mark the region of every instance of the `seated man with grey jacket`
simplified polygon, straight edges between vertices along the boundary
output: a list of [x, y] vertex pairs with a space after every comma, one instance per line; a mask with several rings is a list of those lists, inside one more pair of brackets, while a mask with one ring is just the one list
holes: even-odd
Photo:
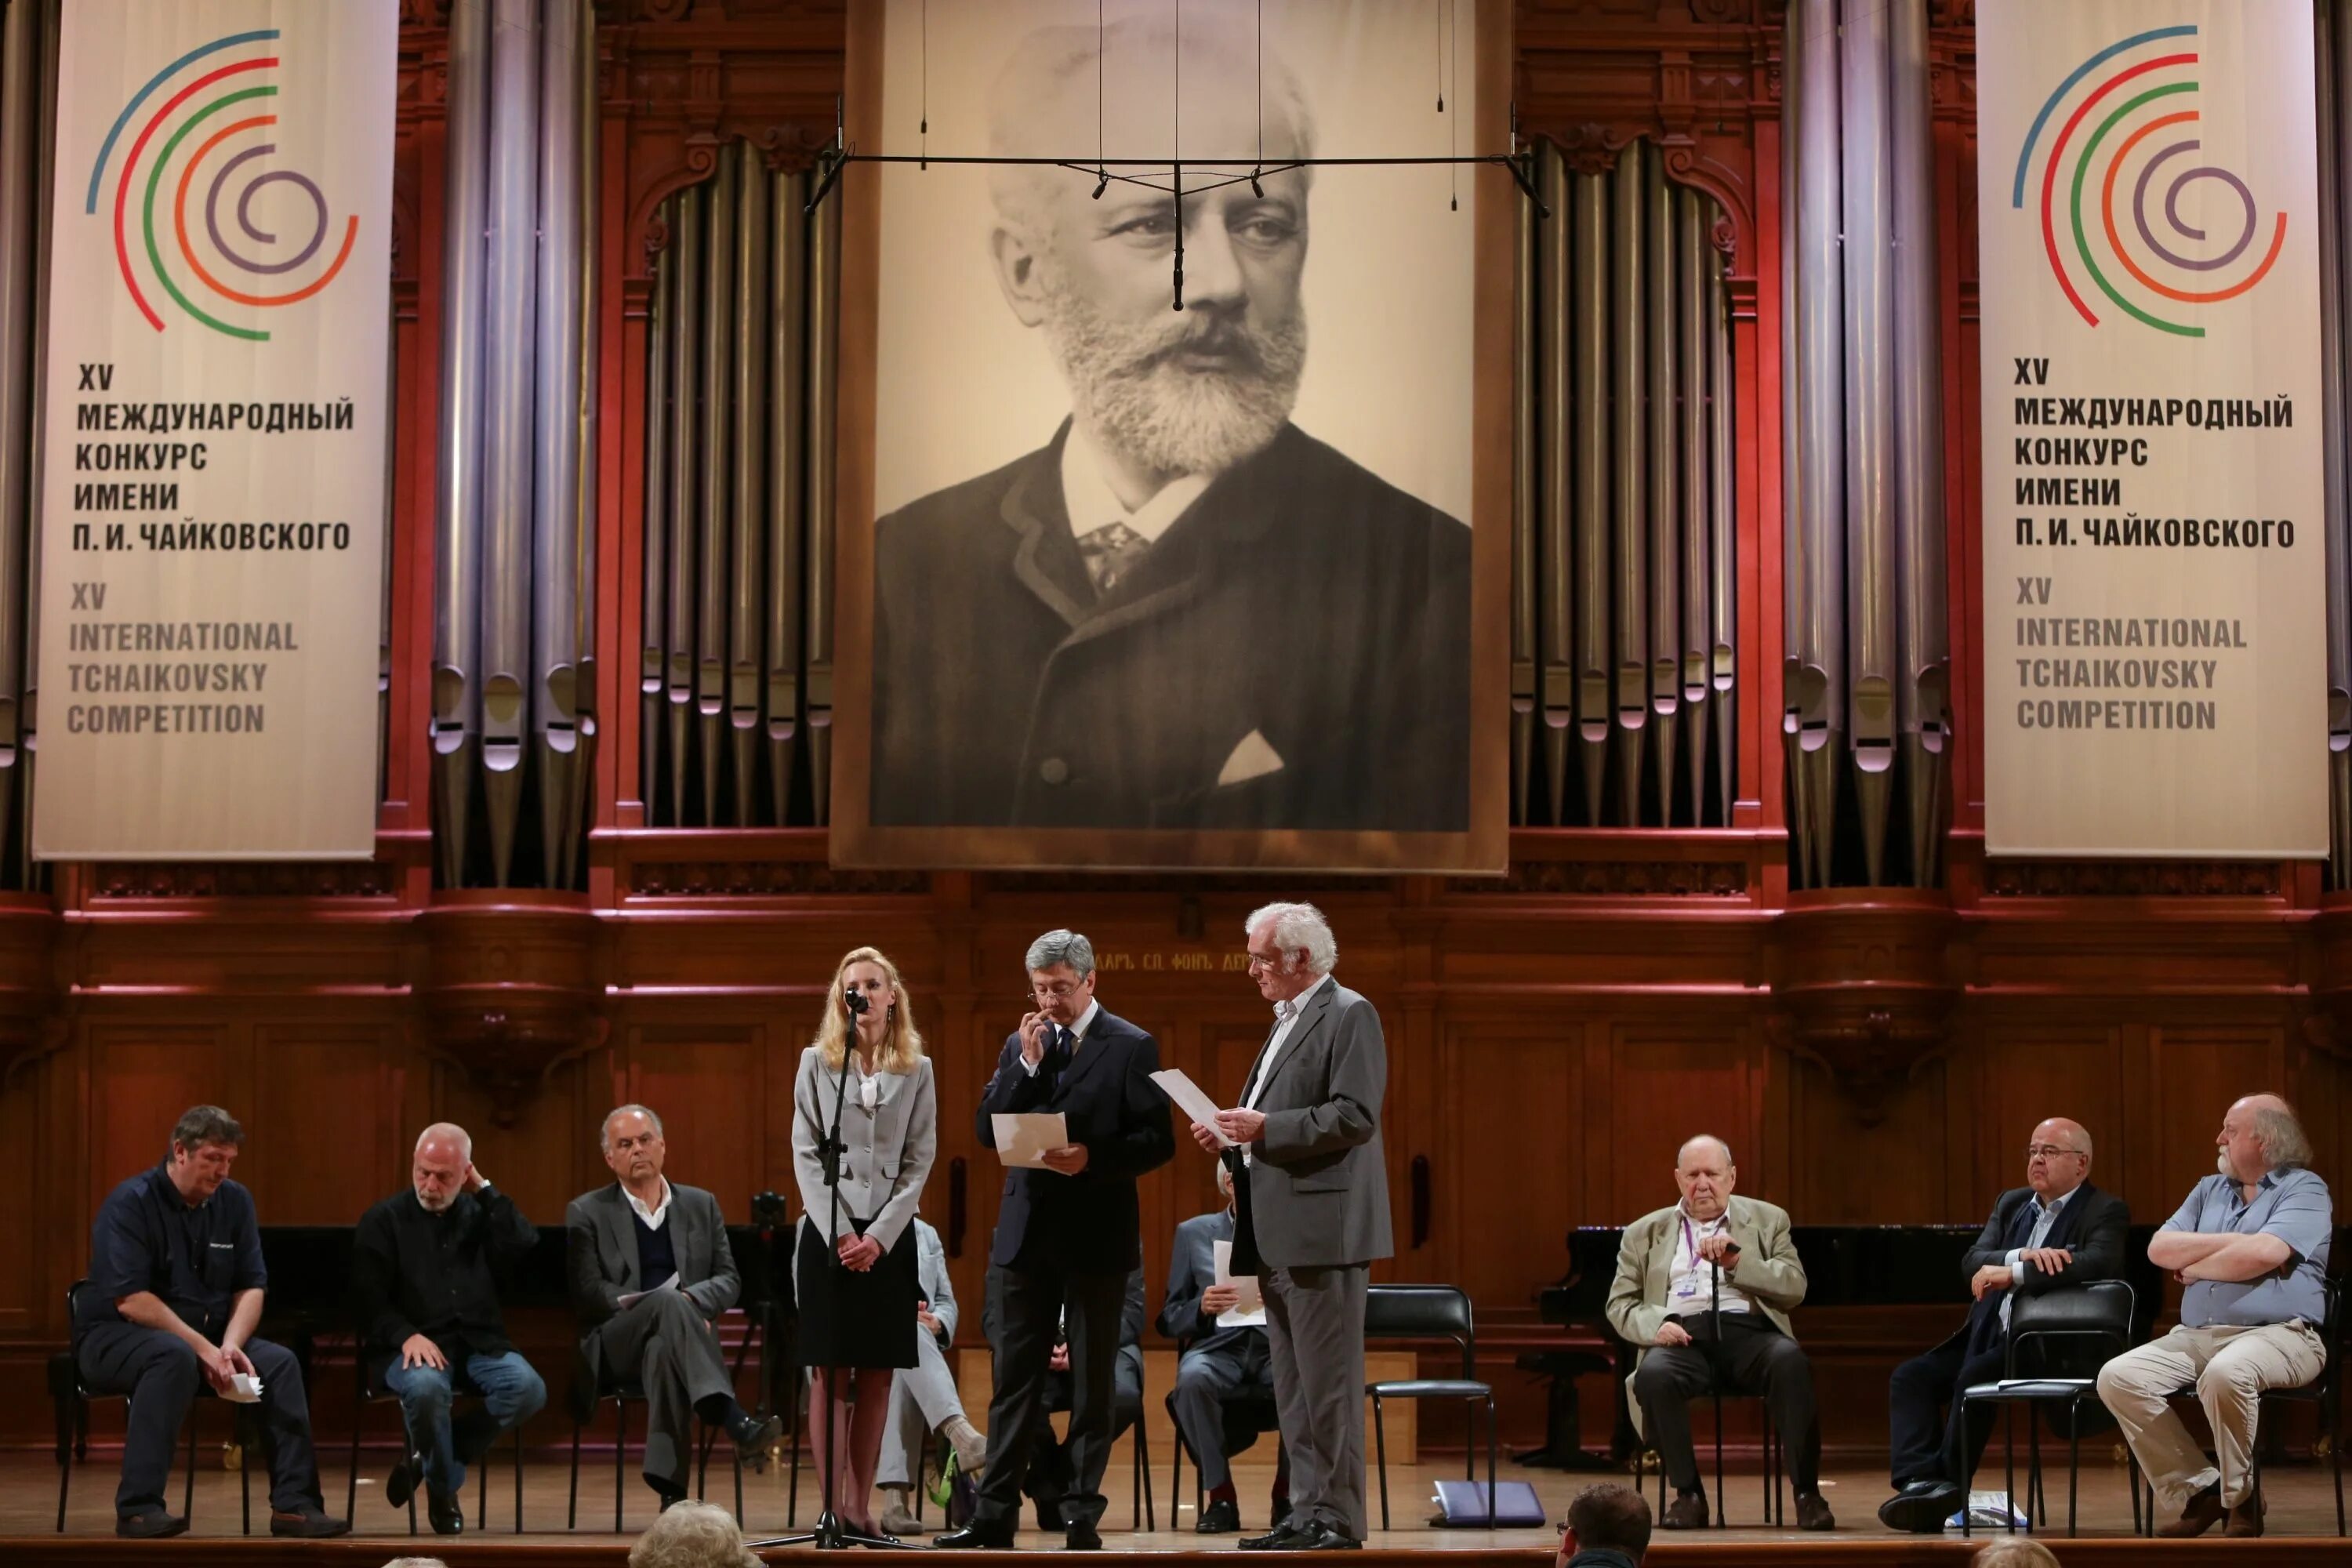
[[661, 1174], [666, 1151], [660, 1119], [645, 1106], [626, 1104], [607, 1114], [599, 1142], [616, 1182], [575, 1198], [567, 1207], [567, 1256], [572, 1301], [582, 1325], [574, 1415], [599, 1386], [641, 1384], [649, 1409], [641, 1470], [665, 1508], [688, 1495], [691, 1415], [725, 1430], [745, 1454], [767, 1451], [782, 1436], [782, 1418], [751, 1416], [737, 1401], [712, 1321], [740, 1296], [740, 1280], [719, 1202], [706, 1190], [671, 1184]]
[[1737, 1173], [1727, 1143], [1703, 1134], [1682, 1145], [1675, 1172], [1682, 1200], [1626, 1226], [1605, 1311], [1610, 1325], [1640, 1353], [1630, 1388], [1635, 1414], [1677, 1494], [1661, 1522], [1668, 1530], [1704, 1527], [1709, 1513], [1692, 1444], [1687, 1402], [1715, 1392], [1761, 1395], [1786, 1450], [1801, 1530], [1831, 1531], [1835, 1520], [1819, 1490], [1820, 1433], [1810, 1363], [1793, 1338], [1788, 1315], [1803, 1299], [1808, 1283], [1783, 1211], [1769, 1204], [1732, 1196]]
[[[1225, 1207], [1182, 1221], [1175, 1231], [1166, 1295], [1157, 1327], [1182, 1345], [1171, 1404], [1182, 1441], [1194, 1456], [1207, 1500], [1193, 1528], [1200, 1534], [1233, 1533], [1242, 1526], [1230, 1465], [1231, 1456], [1251, 1446], [1275, 1413], [1274, 1378], [1263, 1300], [1244, 1310], [1229, 1269], [1223, 1283], [1217, 1278], [1217, 1247], [1232, 1245], [1236, 1225], [1232, 1172], [1220, 1163], [1215, 1171]], [[1277, 1461], [1269, 1506], [1269, 1530], [1281, 1527], [1290, 1515], [1288, 1457], [1277, 1440]]]
[[918, 1364], [895, 1377], [877, 1475], [877, 1485], [888, 1498], [879, 1522], [884, 1532], [903, 1538], [919, 1532], [922, 1528], [909, 1506], [911, 1489], [921, 1483], [923, 1451], [934, 1436], [949, 1440], [962, 1473], [976, 1477], [985, 1458], [986, 1440], [968, 1419], [944, 1352], [951, 1345], [960, 1316], [941, 1239], [935, 1228], [919, 1217], [914, 1222], [921, 1299], [916, 1325]]

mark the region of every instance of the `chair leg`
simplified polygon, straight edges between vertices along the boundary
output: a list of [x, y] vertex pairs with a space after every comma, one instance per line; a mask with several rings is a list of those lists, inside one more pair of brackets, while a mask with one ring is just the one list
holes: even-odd
[[2079, 1426], [2080, 1401], [2078, 1396], [2070, 1411], [2069, 1436], [2069, 1507], [2067, 1533], [2071, 1539], [2077, 1534], [2077, 1513], [2079, 1474]]
[[1148, 1448], [1143, 1420], [1139, 1415], [1135, 1427], [1137, 1475], [1142, 1489], [1146, 1531], [1156, 1533], [1156, 1506], [1153, 1493]]
[[2025, 1407], [2029, 1431], [2028, 1518], [2028, 1533], [2037, 1532], [2045, 1512], [2046, 1496], [2043, 1490], [2039, 1448], [2039, 1407], [2029, 1403]]
[[623, 1533], [625, 1463], [627, 1425], [627, 1401], [616, 1398], [614, 1402], [616, 1415], [614, 1516], [614, 1531], [615, 1534]]
[[513, 1488], [514, 1533], [519, 1536], [522, 1531], [522, 1507], [524, 1446], [522, 1423], [518, 1422], [513, 1428]]
[[743, 1468], [741, 1453], [737, 1450], [734, 1458], [734, 1510], [739, 1531], [743, 1528], [744, 1512], [743, 1499]]
[[1719, 1393], [1711, 1396], [1714, 1420], [1715, 1524], [1717, 1529], [1727, 1528], [1723, 1448], [1722, 1404]]
[[1490, 1392], [1486, 1397], [1487, 1422], [1487, 1460], [1486, 1518], [1489, 1530], [1496, 1528], [1496, 1483], [1498, 1433], [1497, 1416], [1494, 1396]]
[[[238, 1435], [241, 1445], [239, 1469], [241, 1520], [241, 1535], [251, 1536], [251, 1510], [250, 1484], [252, 1470], [250, 1459], [258, 1447], [258, 1444], [243, 1444], [241, 1431]], [[236, 1426], [241, 1428], [247, 1424], [240, 1416]]]
[[2016, 1506], [2014, 1453], [2014, 1404], [2003, 1405], [2005, 1467], [2005, 1508], [2008, 1514], [2006, 1528], [2010, 1533], [2015, 1533], [2018, 1510]]
[[582, 1429], [580, 1423], [575, 1419], [572, 1438], [570, 1469], [570, 1489], [567, 1513], [567, 1531], [576, 1529], [580, 1451]]
[[191, 1404], [187, 1418], [187, 1434], [183, 1518], [192, 1521], [193, 1491], [198, 1421], [194, 1405]]
[[1376, 1394], [1373, 1402], [1377, 1466], [1381, 1508], [1381, 1528], [1384, 1532], [1390, 1529], [1390, 1518], [1388, 1481], [1386, 1471], [1383, 1408], [1381, 1401]]
[[57, 1517], [57, 1531], [61, 1534], [64, 1530], [70, 1480], [75, 1456], [75, 1440], [81, 1420], [79, 1394], [71, 1395], [73, 1404], [64, 1417], [66, 1428], [61, 1436], [58, 1456], [60, 1467], [60, 1479]]

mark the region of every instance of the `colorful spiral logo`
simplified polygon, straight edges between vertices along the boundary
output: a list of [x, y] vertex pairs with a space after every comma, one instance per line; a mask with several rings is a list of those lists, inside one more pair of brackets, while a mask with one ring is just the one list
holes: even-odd
[[[356, 216], [346, 217], [339, 247], [323, 270], [292, 291], [270, 293], [237, 289], [215, 273], [214, 266], [261, 280], [297, 272], [313, 260], [333, 233], [325, 196], [315, 182], [297, 171], [250, 167], [278, 151], [275, 142], [258, 139], [278, 116], [261, 112], [221, 121], [235, 106], [278, 96], [279, 89], [257, 77], [281, 63], [271, 48], [280, 31], [270, 28], [226, 36], [186, 53], [151, 79], [125, 105], [106, 137], [90, 173], [84, 213], [95, 217], [116, 147], [146, 104], [198, 65], [227, 51], [251, 51], [187, 79], [142, 121], [114, 174], [113, 239], [119, 271], [133, 302], [158, 332], [167, 326], [140, 282], [131, 239], [134, 199], [138, 228], [152, 279], [186, 316], [225, 335], [250, 342], [269, 342], [268, 331], [223, 321], [192, 300], [165, 258], [158, 220], [167, 226], [184, 268], [215, 296], [241, 306], [268, 309], [291, 305], [318, 294], [331, 284], [351, 256], [360, 225]], [[252, 207], [257, 194], [277, 183], [289, 185], [309, 196], [315, 223], [306, 240], [285, 240], [257, 226]], [[202, 192], [200, 215], [214, 261], [210, 267], [190, 236], [190, 198], [207, 163], [225, 144], [242, 135], [250, 142], [223, 154]], [[244, 239], [234, 244], [222, 221], [227, 208]], [[239, 243], [268, 247], [259, 259], [240, 250]], [[177, 180], [166, 194], [166, 174], [176, 166]], [[160, 133], [164, 137], [151, 160], [146, 155]]]
[[[2173, 162], [2202, 146], [2194, 132], [2179, 130], [2199, 120], [2199, 110], [2166, 103], [2198, 92], [2196, 50], [2177, 41], [2196, 36], [2195, 25], [2155, 28], [2123, 39], [2084, 59], [2058, 85], [2035, 117], [2018, 158], [2011, 207], [2024, 209], [2029, 172], [2042, 133], [2064, 103], [2074, 103], [2042, 159], [2040, 218], [2044, 247], [2053, 274], [2077, 312], [2094, 328], [2101, 323], [2069, 271], [2059, 231], [2067, 228], [2079, 268], [2115, 306], [2148, 327], [2184, 337], [2204, 336], [2204, 328], [2171, 319], [2126, 296], [2095, 254], [2085, 214], [2086, 195], [2113, 259], [2137, 287], [2158, 300], [2194, 305], [2227, 300], [2250, 291], [2269, 273], [2282, 251], [2287, 231], [2287, 214], [2276, 213], [2268, 245], [2250, 268], [2246, 264], [2263, 228], [2253, 194], [2239, 174], [2210, 164]], [[2242, 228], [2223, 244], [2181, 213], [2182, 192], [2199, 181], [2219, 182], [2233, 192], [2242, 213]], [[2126, 184], [2128, 231], [2117, 216], [2118, 184]], [[2104, 67], [2137, 49], [2147, 56], [2099, 77]], [[2188, 254], [2172, 247], [2183, 239], [2207, 254]], [[2219, 287], [2183, 287], [2233, 279]]]

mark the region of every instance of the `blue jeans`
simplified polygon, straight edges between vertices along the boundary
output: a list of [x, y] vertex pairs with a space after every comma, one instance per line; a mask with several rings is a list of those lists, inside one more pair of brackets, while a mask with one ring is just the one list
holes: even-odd
[[452, 1436], [451, 1402], [456, 1394], [479, 1394], [491, 1428], [478, 1447], [487, 1449], [488, 1440], [539, 1411], [546, 1402], [545, 1383], [519, 1352], [495, 1356], [474, 1354], [446, 1370], [427, 1366], [404, 1367], [396, 1358], [384, 1373], [384, 1384], [401, 1401], [410, 1441], [424, 1457], [425, 1482], [432, 1492], [454, 1499], [463, 1490], [467, 1468]]

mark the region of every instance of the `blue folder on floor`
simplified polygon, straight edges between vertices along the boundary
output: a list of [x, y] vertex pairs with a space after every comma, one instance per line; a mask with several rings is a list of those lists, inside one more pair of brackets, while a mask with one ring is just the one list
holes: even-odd
[[1433, 1522], [1447, 1528], [1538, 1528], [1546, 1522], [1545, 1514], [1533, 1485], [1522, 1480], [1498, 1481], [1494, 1489], [1494, 1519], [1488, 1517], [1486, 1484], [1483, 1480], [1448, 1479], [1434, 1481], [1438, 1516]]

